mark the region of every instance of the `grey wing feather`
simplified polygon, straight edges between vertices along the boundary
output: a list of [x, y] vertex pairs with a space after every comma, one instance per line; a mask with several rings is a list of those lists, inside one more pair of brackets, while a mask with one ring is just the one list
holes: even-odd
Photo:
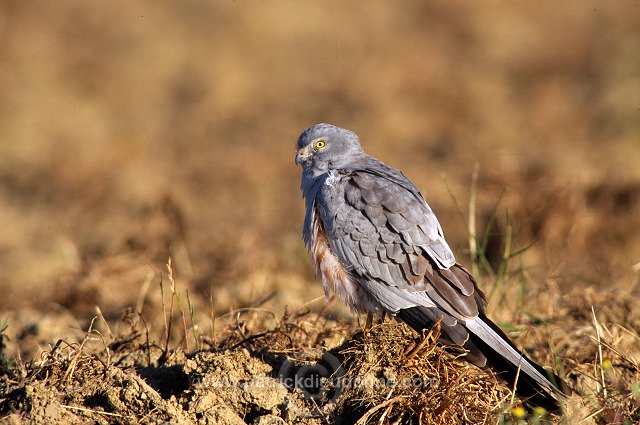
[[[504, 336], [498, 334], [486, 321], [478, 318], [465, 322], [466, 328], [495, 350], [502, 356], [514, 365], [518, 365], [524, 373], [533, 379], [544, 388], [553, 389], [558, 387], [549, 380], [549, 373], [545, 371], [523, 355], [523, 353], [518, 350], [506, 340]], [[557, 395], [561, 395], [564, 391], [558, 390]]]
[[440, 226], [434, 214], [415, 187], [399, 173], [380, 163], [373, 163], [373, 169], [351, 170], [332, 177], [332, 183], [324, 185], [318, 198], [319, 209], [331, 247], [346, 267], [354, 274], [362, 277], [361, 284], [366, 284], [368, 290], [390, 313], [416, 306], [438, 306], [458, 318], [473, 317], [478, 314], [479, 308], [473, 281], [459, 279], [448, 269], [455, 264], [455, 259], [443, 236]]

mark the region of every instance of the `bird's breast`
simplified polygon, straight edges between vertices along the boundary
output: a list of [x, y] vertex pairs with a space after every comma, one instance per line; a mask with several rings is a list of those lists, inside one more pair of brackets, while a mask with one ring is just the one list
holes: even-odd
[[327, 298], [333, 293], [337, 294], [350, 308], [353, 312], [379, 314], [382, 312], [378, 303], [374, 302], [359, 283], [357, 277], [352, 275], [342, 263], [332, 250], [323, 227], [321, 220], [316, 211], [314, 212], [313, 229], [313, 240], [310, 249], [317, 278], [322, 281], [325, 294]]

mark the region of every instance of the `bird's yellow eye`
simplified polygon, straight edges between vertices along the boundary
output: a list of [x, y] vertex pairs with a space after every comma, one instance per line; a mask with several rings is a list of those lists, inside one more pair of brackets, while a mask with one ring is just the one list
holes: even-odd
[[315, 148], [320, 149], [324, 148], [326, 146], [326, 142], [322, 140], [319, 140], [314, 143]]

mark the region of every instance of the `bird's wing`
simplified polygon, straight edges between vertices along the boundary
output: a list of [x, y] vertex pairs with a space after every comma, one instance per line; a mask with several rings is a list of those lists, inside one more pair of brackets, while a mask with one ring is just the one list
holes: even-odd
[[370, 169], [350, 170], [343, 174], [338, 184], [325, 183], [318, 199], [317, 206], [331, 248], [345, 266], [355, 275], [363, 277], [361, 281], [372, 295], [391, 313], [407, 308], [418, 306], [438, 308], [454, 318], [474, 318], [484, 309], [484, 297], [469, 274], [459, 266], [455, 266], [455, 259], [443, 236], [437, 219], [422, 197], [408, 180], [398, 172], [390, 174], [382, 165]]

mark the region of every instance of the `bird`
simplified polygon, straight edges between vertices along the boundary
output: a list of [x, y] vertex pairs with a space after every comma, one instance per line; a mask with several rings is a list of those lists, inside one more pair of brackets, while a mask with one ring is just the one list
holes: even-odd
[[302, 233], [304, 243], [312, 258], [317, 278], [321, 280], [327, 298], [336, 293], [354, 313], [394, 317], [419, 332], [440, 326], [439, 343], [464, 350], [466, 360], [482, 369], [490, 369], [530, 406], [538, 406], [554, 413], [561, 412], [563, 404], [571, 393], [571, 388], [556, 374], [548, 371], [525, 355], [486, 314], [486, 298], [471, 273], [458, 263], [446, 240], [438, 219], [417, 188], [402, 172], [365, 153], [356, 133], [324, 122], [312, 126], [302, 132], [297, 141], [295, 163], [302, 167], [301, 188], [306, 208]]

